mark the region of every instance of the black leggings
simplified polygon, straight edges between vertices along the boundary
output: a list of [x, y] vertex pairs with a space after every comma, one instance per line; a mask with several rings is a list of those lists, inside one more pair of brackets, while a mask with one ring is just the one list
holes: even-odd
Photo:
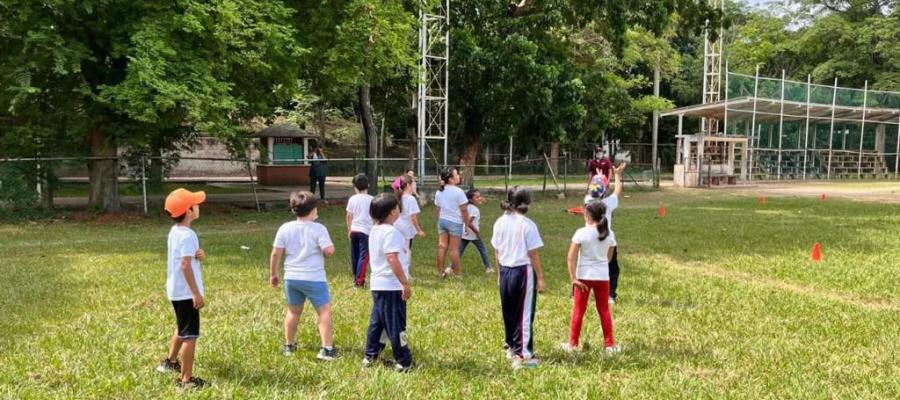
[[610, 292], [609, 297], [614, 300], [615, 300], [617, 296], [617, 292], [618, 280], [620, 271], [617, 256], [617, 246], [613, 246], [613, 253], [612, 257], [609, 262], [610, 288]]

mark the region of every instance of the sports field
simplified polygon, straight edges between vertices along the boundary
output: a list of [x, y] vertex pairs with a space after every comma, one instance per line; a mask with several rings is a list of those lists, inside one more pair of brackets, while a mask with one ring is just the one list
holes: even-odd
[[[495, 277], [484, 275], [473, 248], [464, 257], [464, 277], [439, 280], [434, 274], [435, 226], [434, 207], [425, 207], [422, 217], [428, 236], [413, 247], [413, 295], [409, 304], [409, 341], [419, 367], [410, 374], [396, 374], [387, 367], [359, 368], [371, 301], [368, 292], [351, 288], [342, 206], [322, 207], [320, 217], [329, 228], [339, 252], [326, 262], [335, 309], [335, 341], [342, 355], [328, 364], [314, 359], [319, 345], [312, 314], [304, 313], [299, 332], [300, 351], [289, 359], [282, 355], [283, 292], [268, 287], [268, 256], [277, 226], [291, 217], [287, 210], [261, 214], [209, 206], [194, 225], [207, 256], [203, 269], [207, 298], [195, 371], [212, 386], [189, 394], [191, 398], [556, 398], [895, 398], [900, 391], [900, 206], [888, 203], [865, 203], [814, 196], [769, 198], [764, 206], [750, 191], [737, 195], [717, 191], [627, 193], [614, 219], [622, 268], [619, 303], [613, 310], [616, 338], [625, 350], [615, 357], [602, 356], [598, 316], [589, 308], [583, 337], [593, 348], [570, 356], [557, 349], [567, 336], [571, 297], [564, 257], [570, 236], [583, 221], [562, 211], [578, 202], [538, 197], [529, 214], [538, 224], [546, 246], [542, 250], [548, 292], [539, 297], [535, 325], [536, 353], [544, 362], [539, 368], [513, 371], [501, 351], [502, 323]], [[166, 236], [171, 222], [165, 218], [127, 217], [0, 224], [0, 398], [177, 398], [174, 377], [153, 370], [164, 354], [175, 322], [164, 291]], [[500, 211], [495, 197], [482, 207], [485, 236]], [[816, 240], [822, 244], [824, 261], [810, 263], [809, 251]], [[666, 218], [656, 218], [660, 201], [667, 205]]]

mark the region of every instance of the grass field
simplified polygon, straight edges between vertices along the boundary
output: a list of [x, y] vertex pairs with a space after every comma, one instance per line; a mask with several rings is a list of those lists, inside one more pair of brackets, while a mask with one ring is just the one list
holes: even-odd
[[[622, 269], [620, 304], [613, 309], [616, 338], [625, 351], [610, 359], [599, 352], [602, 338], [596, 314], [589, 310], [583, 336], [594, 348], [571, 356], [556, 349], [566, 339], [570, 308], [569, 287], [564, 261], [567, 242], [582, 220], [561, 211], [575, 202], [539, 198], [529, 215], [539, 224], [546, 245], [541, 252], [547, 274], [547, 293], [538, 298], [535, 328], [537, 354], [545, 362], [537, 369], [512, 371], [501, 350], [502, 326], [495, 280], [481, 272], [474, 249], [465, 254], [463, 278], [440, 280], [434, 276], [434, 216], [429, 206], [422, 213], [428, 237], [413, 246], [413, 296], [409, 304], [409, 340], [419, 368], [411, 374], [396, 374], [384, 367], [362, 370], [359, 366], [371, 302], [368, 292], [351, 289], [341, 207], [326, 207], [319, 212], [336, 242], [338, 253], [326, 262], [334, 300], [336, 343], [343, 355], [327, 365], [314, 359], [318, 344], [312, 315], [304, 313], [299, 334], [301, 350], [290, 359], [281, 355], [282, 292], [267, 287], [267, 257], [277, 225], [291, 218], [286, 211], [259, 214], [206, 207], [194, 227], [208, 256], [203, 268], [207, 294], [196, 372], [213, 385], [188, 397], [202, 398], [606, 398], [895, 398], [900, 390], [900, 206], [802, 198], [770, 198], [765, 206], [750, 196], [736, 196], [717, 191], [633, 193], [624, 199], [615, 219]], [[164, 292], [166, 234], [170, 224], [165, 218], [130, 218], [30, 223], [0, 226], [0, 398], [177, 398], [173, 377], [154, 372], [175, 322]], [[495, 199], [483, 207], [485, 234], [499, 213]], [[825, 260], [815, 265], [809, 261], [810, 247], [821, 241]], [[659, 202], [667, 204], [667, 217], [655, 219]]]

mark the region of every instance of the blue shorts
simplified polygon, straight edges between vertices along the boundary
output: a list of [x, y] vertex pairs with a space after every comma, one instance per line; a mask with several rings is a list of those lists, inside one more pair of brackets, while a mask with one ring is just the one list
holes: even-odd
[[296, 280], [287, 280], [283, 281], [287, 304], [293, 306], [302, 306], [307, 297], [316, 309], [330, 302], [330, 297], [327, 282]]
[[439, 219], [438, 224], [438, 233], [441, 234], [446, 233], [453, 236], [461, 237], [464, 232], [464, 227], [462, 223], [458, 223], [449, 221], [444, 219]]

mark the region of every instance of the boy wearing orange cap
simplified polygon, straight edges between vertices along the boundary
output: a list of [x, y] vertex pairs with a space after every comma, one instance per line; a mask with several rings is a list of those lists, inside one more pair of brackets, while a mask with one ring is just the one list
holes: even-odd
[[[187, 389], [205, 386], [205, 381], [192, 375], [196, 341], [199, 336], [200, 321], [199, 310], [205, 305], [203, 281], [199, 265], [205, 257], [204, 251], [200, 249], [197, 235], [191, 228], [191, 223], [200, 217], [199, 205], [205, 201], [205, 192], [191, 192], [180, 187], [169, 194], [165, 202], [165, 210], [175, 222], [168, 235], [168, 248], [166, 290], [175, 312], [177, 327], [171, 341], [169, 356], [160, 363], [157, 370], [164, 373], [171, 372], [181, 373], [176, 383], [178, 387]], [[178, 357], [179, 351], [182, 358], [180, 363]]]

